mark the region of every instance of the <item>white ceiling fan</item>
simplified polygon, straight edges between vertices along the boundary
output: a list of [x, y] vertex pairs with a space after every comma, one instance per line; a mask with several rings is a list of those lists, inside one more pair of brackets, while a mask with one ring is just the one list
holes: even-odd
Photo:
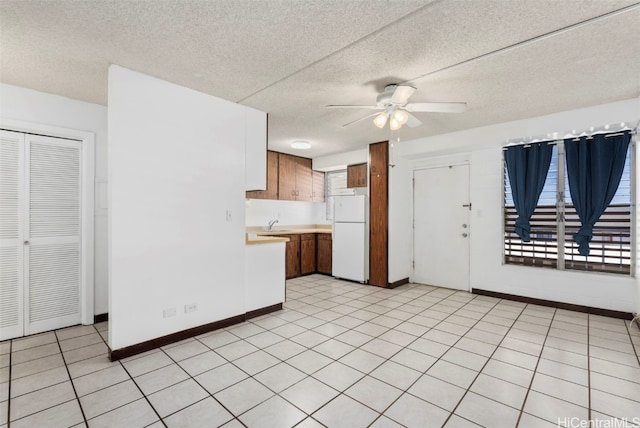
[[390, 84], [385, 87], [384, 91], [377, 96], [375, 105], [327, 105], [326, 108], [358, 108], [374, 110], [383, 110], [379, 113], [374, 113], [343, 125], [344, 127], [368, 118], [375, 116], [374, 123], [378, 128], [383, 128], [388, 120], [390, 129], [397, 130], [406, 123], [409, 127], [415, 127], [419, 126], [423, 123], [410, 113], [434, 112], [445, 113], [459, 113], [467, 110], [467, 104], [462, 102], [437, 102], [415, 103], [408, 103], [408, 98], [417, 90], [413, 86], [404, 85]]

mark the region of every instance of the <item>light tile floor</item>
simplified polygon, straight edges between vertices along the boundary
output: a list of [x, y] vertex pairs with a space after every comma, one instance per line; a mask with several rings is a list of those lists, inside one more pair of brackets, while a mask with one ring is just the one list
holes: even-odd
[[621, 320], [479, 296], [430, 286], [410, 284], [388, 290], [340, 281], [317, 274], [288, 281], [286, 309], [231, 327], [116, 362], [107, 361], [107, 324], [79, 326], [0, 343], [0, 427], [54, 427], [271, 427], [392, 427], [396, 426], [437, 427], [534, 427], [575, 426], [576, 421], [600, 420], [603, 426], [619, 426], [622, 419], [640, 424], [640, 329]]

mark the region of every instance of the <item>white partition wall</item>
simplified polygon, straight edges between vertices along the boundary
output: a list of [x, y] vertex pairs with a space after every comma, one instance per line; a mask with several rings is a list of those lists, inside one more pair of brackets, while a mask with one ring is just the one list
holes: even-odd
[[110, 269], [110, 347], [114, 350], [201, 325], [245, 313], [245, 241], [244, 237], [245, 143], [245, 107], [116, 66], [109, 68], [109, 145]]

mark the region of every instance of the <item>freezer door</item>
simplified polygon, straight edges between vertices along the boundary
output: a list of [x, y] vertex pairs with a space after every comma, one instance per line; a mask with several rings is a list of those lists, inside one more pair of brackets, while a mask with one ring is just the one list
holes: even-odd
[[350, 196], [336, 196], [334, 202], [334, 222], [366, 222], [366, 196], [362, 195], [352, 195]]
[[335, 277], [361, 282], [367, 281], [367, 262], [368, 254], [366, 246], [366, 223], [334, 223], [332, 249], [333, 247], [332, 260], [332, 275]]

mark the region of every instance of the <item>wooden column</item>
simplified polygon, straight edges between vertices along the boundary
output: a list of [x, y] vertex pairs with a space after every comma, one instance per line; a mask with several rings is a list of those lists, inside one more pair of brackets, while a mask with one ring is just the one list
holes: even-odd
[[382, 287], [388, 287], [388, 165], [389, 161], [388, 152], [388, 141], [371, 144], [369, 148], [370, 182], [370, 220], [369, 225], [370, 229], [369, 244], [369, 284]]

